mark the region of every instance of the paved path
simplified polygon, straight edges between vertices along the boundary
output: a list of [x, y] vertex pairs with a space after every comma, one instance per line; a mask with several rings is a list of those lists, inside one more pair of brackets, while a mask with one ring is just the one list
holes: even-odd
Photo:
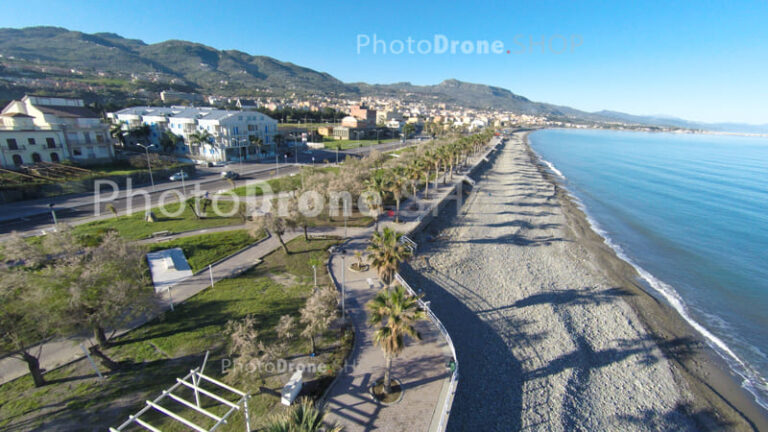
[[[425, 431], [430, 429], [430, 424], [437, 423], [442, 406], [443, 387], [447, 386], [450, 375], [446, 365], [451, 356], [445, 341], [437, 328], [429, 321], [419, 322], [416, 327], [422, 336], [422, 341], [409, 340], [402, 354], [393, 361], [392, 377], [401, 381], [405, 392], [402, 400], [395, 405], [385, 406], [374, 402], [368, 392], [368, 387], [384, 374], [384, 358], [381, 349], [373, 343], [373, 334], [375, 329], [367, 324], [368, 315], [364, 305], [383, 287], [374, 270], [360, 273], [350, 271], [347, 267], [343, 274], [347, 315], [355, 326], [355, 347], [348, 367], [330, 390], [325, 407], [329, 412], [326, 420], [344, 425], [345, 431], [381, 430], [386, 431]], [[369, 232], [362, 236], [351, 239], [346, 248], [350, 252], [363, 249], [368, 245]], [[331, 261], [331, 270], [335, 279], [341, 284], [343, 263], [340, 255], [334, 254]], [[347, 265], [354, 261], [354, 256], [345, 259]], [[370, 287], [368, 279], [374, 281], [374, 286]]]
[[[331, 273], [338, 286], [344, 288], [347, 314], [355, 327], [355, 347], [350, 357], [348, 366], [329, 390], [324, 408], [328, 410], [327, 422], [343, 424], [345, 431], [428, 431], [439, 430], [439, 424], [446, 399], [449, 395], [450, 373], [446, 365], [453, 356], [450, 349], [437, 327], [432, 322], [425, 320], [416, 325], [422, 337], [421, 341], [408, 341], [403, 353], [393, 361], [392, 377], [400, 380], [405, 390], [402, 400], [396, 404], [388, 406], [373, 402], [367, 388], [384, 374], [384, 358], [381, 349], [373, 343], [374, 328], [368, 326], [365, 305], [382, 287], [375, 270], [359, 273], [345, 269], [340, 255], [334, 254], [331, 259]], [[403, 223], [393, 224], [391, 218], [385, 218], [380, 224], [408, 234], [423, 227], [421, 221], [452, 192], [455, 184], [463, 181], [461, 175], [457, 175], [444, 186], [441, 181], [436, 191], [430, 184], [430, 200], [421, 199], [421, 192], [402, 203], [401, 209], [418, 208], [422, 210], [400, 216]], [[364, 250], [374, 228], [368, 228], [366, 232], [350, 238], [347, 244], [347, 264], [354, 259], [352, 254], [356, 250]]]

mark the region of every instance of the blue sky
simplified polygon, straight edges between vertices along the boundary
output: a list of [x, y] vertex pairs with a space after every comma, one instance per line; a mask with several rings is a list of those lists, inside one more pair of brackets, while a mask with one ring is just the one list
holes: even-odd
[[[449, 78], [500, 86], [531, 99], [589, 110], [609, 109], [637, 114], [665, 114], [694, 120], [768, 123], [768, 3], [764, 1], [632, 2], [584, 1], [404, 2], [214, 1], [42, 1], [5, 2], [0, 27], [54, 25], [91, 33], [107, 31], [152, 43], [172, 39], [192, 40], [221, 49], [236, 49], [253, 54], [266, 55], [329, 73], [342, 80], [381, 83], [408, 81], [418, 84], [434, 84]], [[358, 34], [385, 40], [434, 40], [435, 35], [443, 35], [452, 40], [500, 40], [509, 51], [520, 51], [515, 41], [544, 40], [547, 46], [510, 54], [373, 54], [367, 46], [357, 53]], [[562, 53], [562, 37], [582, 42], [579, 46]]]

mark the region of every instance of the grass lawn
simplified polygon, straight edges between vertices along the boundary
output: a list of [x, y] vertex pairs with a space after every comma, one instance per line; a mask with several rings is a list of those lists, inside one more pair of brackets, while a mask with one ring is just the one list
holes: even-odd
[[[47, 373], [45, 378], [52, 383], [39, 389], [34, 388], [29, 375], [0, 386], [0, 430], [19, 431], [39, 428], [45, 430], [102, 430], [118, 425], [145, 406], [145, 400], [151, 400], [201, 363], [206, 349], [212, 352], [204, 372], [253, 395], [249, 402], [252, 425], [257, 428], [263, 427], [269, 414], [281, 409], [279, 391], [292, 372], [268, 374], [262, 380], [249, 374], [237, 382], [223, 373], [228, 337], [223, 333], [227, 321], [253, 315], [258, 322], [260, 338], [266, 344], [277, 340], [273, 328], [283, 314], [290, 314], [298, 320], [299, 310], [312, 290], [312, 269], [308, 263], [310, 256], [319, 255], [327, 259], [327, 248], [339, 241], [335, 239], [305, 241], [300, 237], [287, 244], [292, 254], [286, 255], [279, 249], [264, 258], [264, 262], [236, 278], [221, 281], [160, 317], [116, 340], [106, 353], [114, 359], [124, 362], [121, 370], [107, 375], [104, 383], [96, 377], [85, 359]], [[318, 338], [319, 356], [308, 357], [309, 343], [303, 337], [291, 341], [286, 357], [294, 365], [319, 362], [328, 365], [332, 371], [338, 370], [352, 343], [350, 333], [335, 329]], [[181, 431], [187, 429], [161, 415], [141, 416], [163, 431]], [[331, 381], [333, 372], [319, 372], [305, 380], [305, 387], [317, 391]], [[192, 411], [172, 402], [164, 402], [163, 405], [209, 427], [213, 424], [193, 415]], [[242, 415], [236, 413], [220, 431], [243, 431]], [[203, 397], [203, 406], [221, 415], [220, 407], [213, 406], [210, 399]], [[319, 283], [331, 283], [325, 271], [318, 271]], [[187, 400], [195, 401], [191, 391], [179, 392]]]
[[[158, 219], [154, 222], [145, 222], [143, 210], [136, 212], [131, 215], [104, 219], [80, 225], [74, 227], [74, 233], [89, 244], [98, 240], [105, 231], [115, 230], [124, 238], [128, 240], [135, 240], [150, 237], [152, 233], [166, 230], [175, 233], [222, 226], [242, 224], [242, 219], [236, 215], [232, 217], [224, 217], [216, 216], [209, 208], [208, 216], [202, 219], [197, 219], [189, 207], [185, 205], [182, 212], [177, 216], [167, 216], [156, 208], [152, 210]], [[234, 204], [229, 201], [219, 201], [219, 209], [225, 213], [231, 211]], [[175, 202], [166, 205], [167, 214], [172, 214], [179, 210], [181, 203]]]
[[[325, 142], [325, 148], [328, 149], [335, 150], [340, 144], [343, 151], [348, 149], [369, 146], [379, 144], [379, 142], [375, 139], [349, 140], [335, 140], [331, 139]], [[392, 138], [390, 139], [381, 139], [381, 144], [386, 143], [395, 142], [401, 140], [398, 138]]]
[[193, 272], [196, 272], [207, 267], [208, 265], [218, 261], [260, 240], [263, 236], [257, 239], [251, 237], [247, 230], [230, 231], [184, 237], [169, 241], [150, 245], [149, 250], [150, 252], [178, 247], [182, 249]]
[[[232, 190], [237, 196], [259, 196], [263, 195], [264, 191], [259, 185], [266, 183], [271, 188], [273, 193], [292, 191], [300, 188], [302, 180], [301, 172], [294, 175], [288, 175], [268, 180], [265, 182], [252, 182], [251, 185], [240, 186]], [[304, 175], [307, 176], [313, 172], [326, 172], [339, 173], [339, 167], [324, 167], [322, 168], [304, 168]]]
[[330, 123], [326, 122], [320, 123], [311, 123], [313, 122], [306, 123], [301, 122], [297, 123], [278, 123], [278, 129], [316, 129], [322, 127], [333, 127], [334, 125], [338, 125], [338, 123]]

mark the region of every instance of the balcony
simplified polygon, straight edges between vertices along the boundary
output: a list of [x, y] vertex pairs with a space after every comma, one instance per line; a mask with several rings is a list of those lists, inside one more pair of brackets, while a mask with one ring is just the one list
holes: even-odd
[[7, 146], [2, 146], [2, 149], [5, 151], [16, 152], [22, 152], [27, 150], [26, 145], [18, 145], [14, 148], [11, 148]]

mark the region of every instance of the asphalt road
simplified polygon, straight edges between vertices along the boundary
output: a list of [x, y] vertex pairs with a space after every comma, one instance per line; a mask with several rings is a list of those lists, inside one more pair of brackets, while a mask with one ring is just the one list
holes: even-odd
[[[58, 196], [52, 198], [11, 203], [0, 206], [0, 235], [16, 232], [35, 232], [52, 228], [54, 220], [48, 204], [54, 204], [54, 209], [58, 223], [73, 223], [97, 217], [97, 210], [102, 215], [107, 215], [106, 204], [111, 203], [120, 214], [127, 212], [129, 205], [139, 209], [144, 207], [144, 197], [136, 196], [129, 200], [127, 191], [120, 189], [115, 197], [111, 189], [107, 187], [102, 194], [90, 193]], [[182, 191], [183, 187], [189, 193], [196, 190], [200, 193], [210, 192], [212, 194], [217, 191], [230, 188], [230, 183], [220, 178], [220, 173], [225, 170], [231, 170], [241, 174], [241, 178], [235, 182], [237, 187], [253, 180], [266, 180], [274, 176], [280, 176], [298, 172], [296, 161], [300, 164], [312, 164], [314, 159], [315, 166], [322, 166], [324, 161], [335, 162], [337, 151], [319, 148], [319, 150], [303, 150], [297, 155], [279, 157], [279, 164], [264, 162], [231, 163], [225, 167], [208, 168], [198, 167], [195, 175], [183, 184], [178, 181], [172, 182], [167, 179], [156, 179], [154, 191], [149, 185], [135, 186], [133, 192], [147, 193], [153, 203], [158, 201], [161, 194], [173, 190]], [[348, 157], [362, 157], [374, 150], [385, 152], [416, 144], [417, 140], [409, 140], [404, 143], [396, 142], [338, 151], [339, 162]]]

